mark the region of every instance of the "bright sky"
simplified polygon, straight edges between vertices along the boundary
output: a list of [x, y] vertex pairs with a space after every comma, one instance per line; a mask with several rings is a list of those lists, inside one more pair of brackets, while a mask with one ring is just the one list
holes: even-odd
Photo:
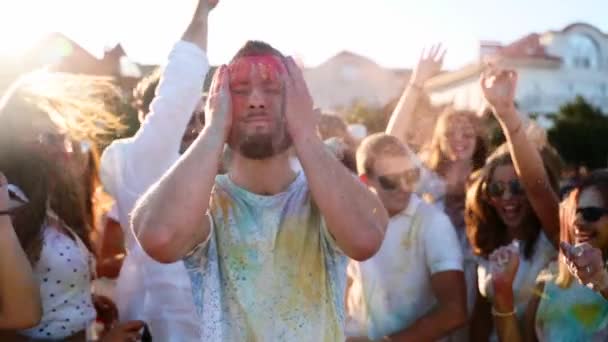
[[[357, 0], [220, 0], [220, 4], [211, 15], [209, 53], [212, 64], [224, 63], [248, 39], [261, 39], [267, 41], [286, 53], [299, 56], [309, 66], [317, 65], [341, 50], [347, 50], [370, 57], [381, 65], [388, 67], [411, 67], [415, 62], [421, 48], [434, 42], [444, 42], [449, 50], [445, 65], [452, 69], [476, 58], [479, 39], [496, 40], [507, 43], [529, 33], [560, 29], [571, 23], [581, 21], [591, 24], [608, 33], [608, 0], [557, 1], [553, 0]], [[103, 52], [104, 47], [120, 41], [131, 58], [141, 63], [161, 63], [187, 24], [197, 0], [0, 0], [0, 55], [15, 56], [48, 32], [58, 31], [64, 33], [98, 56]]]

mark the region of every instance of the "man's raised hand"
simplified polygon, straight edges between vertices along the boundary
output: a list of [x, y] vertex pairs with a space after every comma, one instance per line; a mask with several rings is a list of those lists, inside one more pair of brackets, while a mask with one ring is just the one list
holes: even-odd
[[295, 62], [293, 58], [287, 56], [285, 63], [287, 70], [285, 77], [285, 117], [290, 135], [296, 144], [300, 138], [316, 136], [317, 123], [320, 117], [319, 112], [314, 110], [313, 105], [313, 100], [310, 94], [303, 76], [302, 72]]
[[205, 121], [208, 127], [215, 130], [219, 134], [220, 134], [225, 142], [228, 139], [232, 123], [232, 107], [229, 83], [230, 78], [228, 66], [222, 64], [216, 71], [211, 84], [208, 97], [205, 108]]

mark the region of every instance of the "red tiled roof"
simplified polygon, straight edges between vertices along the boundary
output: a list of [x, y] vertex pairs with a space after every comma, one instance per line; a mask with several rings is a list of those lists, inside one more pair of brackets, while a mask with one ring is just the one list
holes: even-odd
[[540, 35], [536, 33], [532, 33], [520, 39], [498, 49], [497, 54], [504, 57], [515, 58], [539, 58], [559, 61], [562, 60], [558, 57], [550, 55], [546, 52], [544, 46], [540, 42]]

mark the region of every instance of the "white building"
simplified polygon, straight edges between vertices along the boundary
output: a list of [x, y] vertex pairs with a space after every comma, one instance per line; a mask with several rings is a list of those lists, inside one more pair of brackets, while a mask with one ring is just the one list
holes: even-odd
[[550, 31], [540, 34], [533, 33], [505, 46], [495, 42], [481, 42], [479, 60], [460, 69], [441, 74], [429, 81], [428, 86], [433, 103], [438, 104], [452, 103], [455, 107], [477, 110], [485, 105], [479, 84], [479, 76], [486, 58], [499, 58], [508, 66], [518, 71], [519, 77], [516, 100], [522, 112], [541, 114], [541, 123], [549, 124], [546, 115], [557, 111], [561, 105], [574, 99], [577, 95], [581, 95], [589, 102], [601, 108], [604, 113], [608, 113], [608, 35], [590, 25], [582, 23], [574, 23], [559, 31]]
[[344, 51], [329, 59], [317, 67], [304, 69], [303, 73], [316, 106], [322, 109], [330, 111], [338, 111], [355, 103], [363, 103], [372, 107], [382, 107], [400, 95], [409, 78], [411, 71], [407, 69], [388, 69], [380, 66], [370, 59], [353, 53]]

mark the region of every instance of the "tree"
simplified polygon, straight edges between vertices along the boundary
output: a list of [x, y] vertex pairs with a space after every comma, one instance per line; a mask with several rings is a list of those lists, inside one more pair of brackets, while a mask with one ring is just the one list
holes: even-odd
[[346, 113], [344, 117], [348, 124], [361, 124], [365, 126], [370, 134], [384, 131], [388, 121], [387, 116], [383, 109], [384, 108], [374, 108], [360, 102], [356, 102], [348, 108], [342, 109], [342, 112]]
[[590, 169], [607, 167], [608, 159], [608, 117], [605, 116], [600, 109], [593, 106], [587, 102], [582, 96], [577, 96], [573, 102], [563, 105], [557, 114], [554, 118], [554, 127], [551, 128], [548, 133], [551, 144], [556, 147], [565, 161], [570, 164], [576, 166], [586, 166]]

